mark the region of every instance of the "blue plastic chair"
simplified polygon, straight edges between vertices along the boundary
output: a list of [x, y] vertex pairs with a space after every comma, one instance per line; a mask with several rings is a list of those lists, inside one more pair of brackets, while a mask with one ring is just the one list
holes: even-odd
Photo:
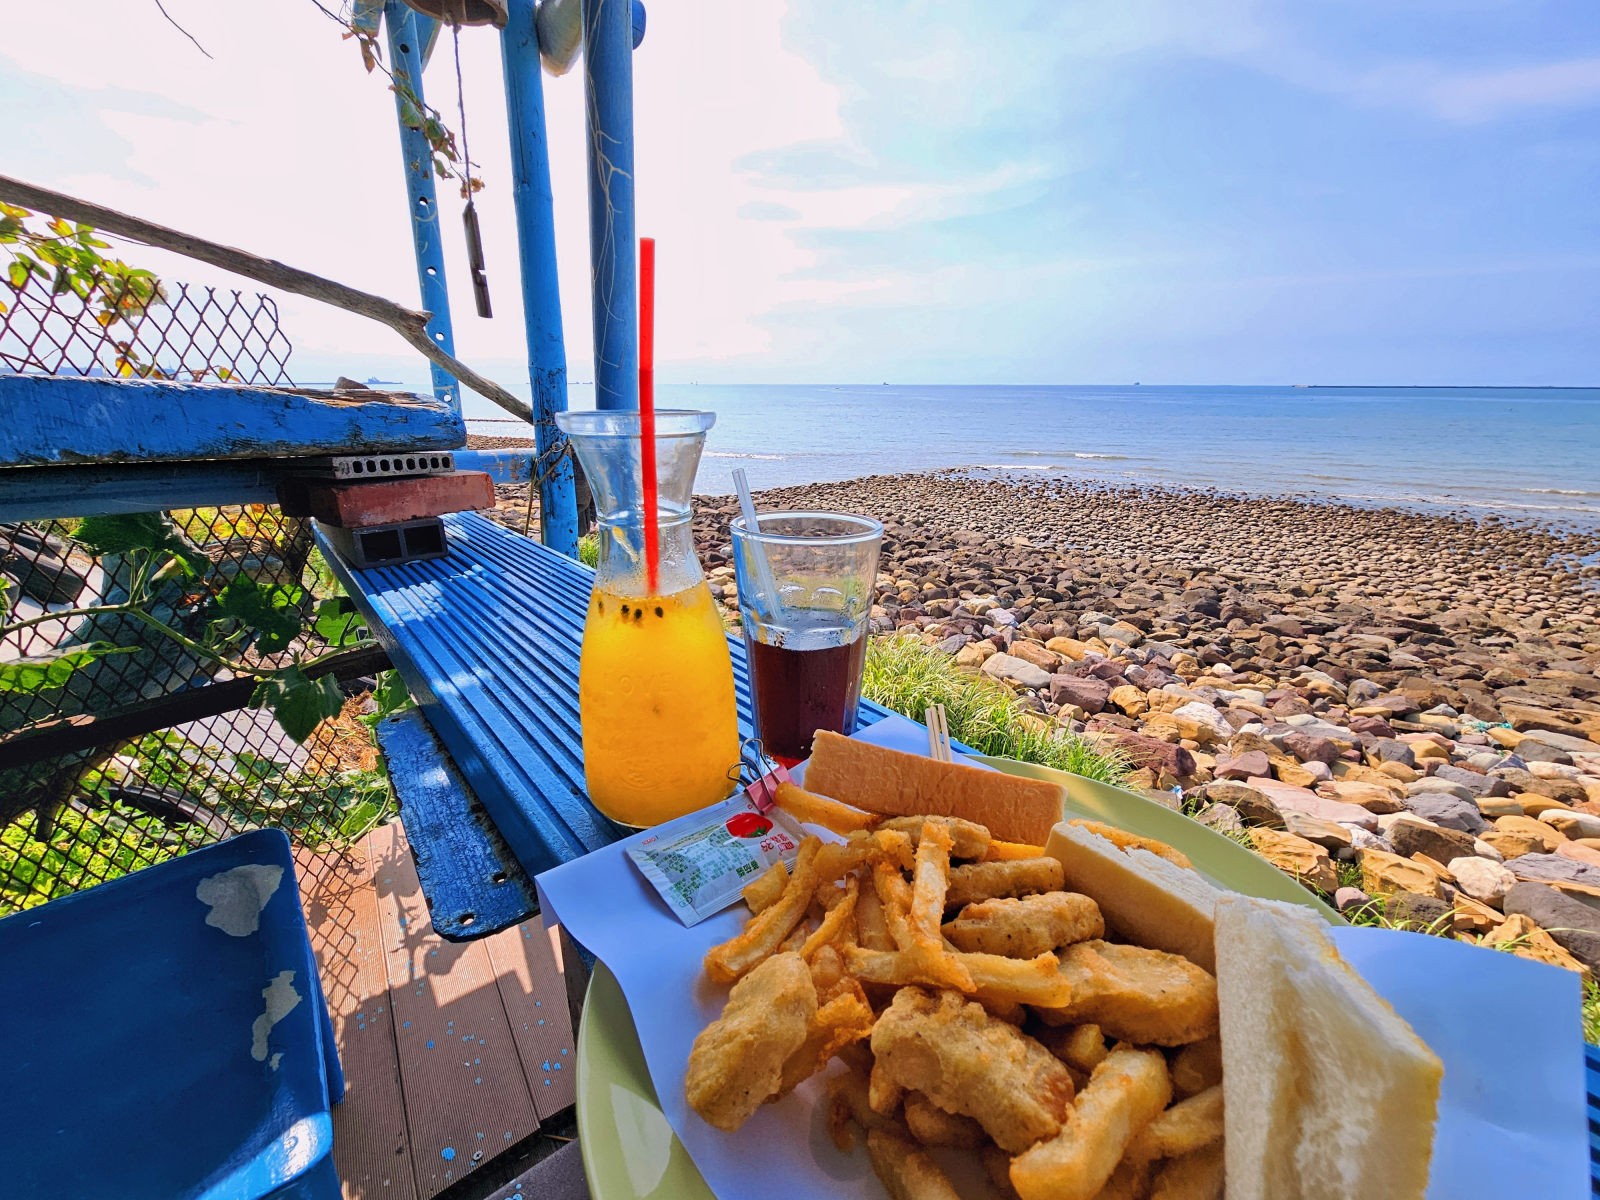
[[260, 1197], [337, 1200], [341, 1189], [332, 1158], [331, 1104], [343, 1098], [344, 1084], [316, 964], [300, 904], [289, 840], [278, 830], [252, 832], [0, 921], [0, 1060], [8, 1067], [0, 1143], [5, 1195], [20, 1200], [88, 1196], [253, 1200]]

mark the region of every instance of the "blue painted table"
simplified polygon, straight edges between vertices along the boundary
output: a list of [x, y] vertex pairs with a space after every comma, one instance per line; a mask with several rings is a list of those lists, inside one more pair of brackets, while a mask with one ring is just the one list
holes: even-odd
[[[445, 517], [452, 553], [440, 560], [353, 572], [324, 541], [321, 548], [404, 678], [427, 720], [401, 719], [380, 730], [397, 785], [436, 927], [446, 937], [476, 936], [525, 918], [534, 911], [527, 876], [600, 847], [629, 832], [609, 822], [590, 805], [584, 791], [577, 695], [578, 657], [593, 575], [588, 568], [473, 513]], [[1594, 1193], [1600, 1196], [1600, 1052], [1586, 1048]], [[748, 672], [742, 642], [730, 638], [742, 733], [752, 728]], [[886, 710], [864, 702], [860, 719], [875, 722]]]

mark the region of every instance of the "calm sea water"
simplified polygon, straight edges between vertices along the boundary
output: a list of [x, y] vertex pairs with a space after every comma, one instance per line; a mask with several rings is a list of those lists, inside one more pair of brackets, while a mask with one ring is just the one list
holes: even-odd
[[[1483, 389], [1111, 386], [682, 386], [658, 387], [658, 405], [715, 410], [718, 416], [697, 481], [697, 492], [731, 492], [731, 470], [742, 465], [756, 488], [946, 467], [977, 467], [1025, 474], [1219, 489], [1232, 492], [1334, 498], [1361, 504], [1492, 513], [1570, 528], [1600, 529], [1600, 389]], [[500, 410], [469, 395], [466, 411], [474, 433], [510, 435], [527, 429], [519, 423], [494, 421]], [[593, 407], [592, 387], [572, 387], [572, 408]]]

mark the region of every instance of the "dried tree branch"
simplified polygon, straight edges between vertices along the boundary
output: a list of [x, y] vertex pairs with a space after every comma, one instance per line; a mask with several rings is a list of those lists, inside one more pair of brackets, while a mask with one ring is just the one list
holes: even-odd
[[532, 406], [445, 352], [425, 330], [431, 315], [268, 258], [214, 242], [8, 176], [0, 175], [0, 199], [34, 210], [87, 225], [139, 243], [175, 252], [287, 292], [303, 295], [377, 321], [394, 330], [414, 348], [472, 390], [489, 399], [523, 421], [534, 422]]
[[160, 0], [153, 0], [161, 15], [176, 29], [181, 33], [206, 57], [214, 61], [213, 57], [189, 31], [185, 28], [169, 13]]

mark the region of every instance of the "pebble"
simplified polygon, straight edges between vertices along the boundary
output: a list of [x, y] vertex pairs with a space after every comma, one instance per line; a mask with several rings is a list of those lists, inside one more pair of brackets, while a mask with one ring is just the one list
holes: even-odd
[[1508, 891], [1518, 882], [1516, 876], [1503, 865], [1473, 856], [1452, 859], [1447, 864], [1447, 868], [1454, 877], [1457, 887], [1468, 896], [1490, 906], [1499, 907]]
[[1437, 825], [1460, 830], [1470, 834], [1480, 834], [1489, 827], [1472, 801], [1462, 799], [1456, 796], [1433, 793], [1423, 793], [1406, 798], [1404, 803], [1409, 810]]
[[1021, 687], [1042, 688], [1049, 686], [1051, 677], [1049, 673], [1034, 664], [1000, 651], [990, 656], [983, 662], [981, 669], [983, 673], [1002, 682], [1011, 683]]

